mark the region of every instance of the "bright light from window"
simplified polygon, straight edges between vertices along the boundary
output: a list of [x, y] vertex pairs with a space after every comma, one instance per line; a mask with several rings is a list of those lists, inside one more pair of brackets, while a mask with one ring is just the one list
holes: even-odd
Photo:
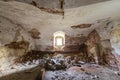
[[63, 49], [65, 45], [65, 33], [62, 31], [58, 31], [53, 34], [54, 38], [53, 41], [54, 39], [53, 43], [54, 49], [56, 51], [64, 50]]
[[63, 44], [62, 39], [63, 38], [58, 38], [56, 39], [57, 45], [58, 46], [62, 46], [62, 42]]

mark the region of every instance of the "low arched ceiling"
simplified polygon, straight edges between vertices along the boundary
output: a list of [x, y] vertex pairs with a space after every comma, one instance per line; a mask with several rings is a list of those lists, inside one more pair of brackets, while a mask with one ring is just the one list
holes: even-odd
[[[20, 2], [32, 4], [38, 7], [52, 8], [60, 8], [61, 4], [61, 2], [59, 1], [63, 1], [63, 6], [65, 9], [68, 8], [66, 9], [70, 8], [74, 8], [87, 5], [93, 4], [106, 1], [110, 1], [109, 0], [13, 0], [15, 1], [19, 1]], [[14, 1], [12, 0], [3, 0], [6, 1]]]
[[116, 20], [120, 18], [120, 10], [119, 12], [120, 6], [119, 1], [110, 1], [101, 3], [88, 6], [80, 7], [79, 8], [67, 9], [65, 11], [65, 15], [63, 20], [61, 15], [58, 15], [52, 14], [42, 11], [39, 9], [30, 5], [24, 4], [25, 3], [15, 2], [4, 2], [0, 1], [0, 15], [3, 16], [4, 16], [16, 22], [23, 23], [26, 27], [28, 24], [29, 28], [30, 26], [34, 26], [38, 27], [39, 25], [44, 26], [70, 26], [82, 23], [90, 23], [100, 19], [111, 17], [111, 18]]

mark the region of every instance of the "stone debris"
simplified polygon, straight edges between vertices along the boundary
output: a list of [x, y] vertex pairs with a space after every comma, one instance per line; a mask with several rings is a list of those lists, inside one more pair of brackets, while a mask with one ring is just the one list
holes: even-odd
[[[27, 66], [38, 64], [36, 65], [38, 66], [30, 70], [26, 70], [25, 73], [26, 74], [31, 74], [36, 71], [41, 67], [45, 69], [45, 80], [113, 80], [112, 78], [114, 77], [115, 79], [115, 80], [119, 80], [120, 77], [119, 76], [118, 72], [115, 72], [106, 67], [98, 65], [99, 64], [95, 64], [87, 63], [82, 61], [76, 62], [76, 58], [75, 59], [74, 57], [72, 62], [72, 57], [70, 56], [66, 56], [62, 54], [58, 54], [54, 53], [56, 54], [51, 53], [51, 58], [50, 55], [49, 57], [50, 53], [45, 55], [41, 55], [43, 54], [43, 52], [39, 53], [37, 52], [33, 52], [35, 53], [30, 53], [21, 57], [21, 61], [16, 62], [21, 64], [21, 62], [24, 66], [28, 67]], [[39, 73], [36, 80], [38, 80], [42, 77], [39, 77], [44, 74], [40, 73]], [[11, 67], [12, 70], [16, 69], [16, 67]], [[77, 66], [73, 64], [78, 64], [81, 66]], [[103, 78], [107, 75], [108, 76], [110, 77]], [[115, 76], [111, 76], [111, 74], [114, 74]], [[69, 63], [70, 65], [70, 66], [68, 65]], [[76, 57], [78, 56], [74, 56]], [[105, 75], [103, 74], [107, 74]]]
[[[85, 64], [84, 67], [86, 67], [85, 71], [81, 71], [81, 69], [80, 71], [81, 67], [77, 67], [75, 66], [70, 68], [66, 70], [62, 70], [52, 71], [47, 71], [46, 74], [46, 78], [44, 79], [49, 80], [113, 80], [114, 77], [115, 79], [115, 80], [119, 80], [120, 77], [118, 76], [115, 77], [116, 76], [110, 75], [115, 73], [110, 71], [112, 70], [108, 69], [105, 68], [95, 64]], [[92, 69], [93, 68], [96, 70], [92, 71], [88, 71], [89, 67], [90, 65]], [[106, 77], [106, 78], [103, 77], [107, 76]], [[99, 68], [97, 67], [99, 66]]]
[[16, 63], [29, 63], [30, 65], [30, 63], [35, 61], [36, 60], [42, 59], [41, 60], [45, 58], [47, 55], [48, 53], [50, 57], [53, 53], [54, 52], [48, 52], [36, 51], [32, 50], [34, 51], [31, 51], [24, 55], [16, 59], [15, 60]]

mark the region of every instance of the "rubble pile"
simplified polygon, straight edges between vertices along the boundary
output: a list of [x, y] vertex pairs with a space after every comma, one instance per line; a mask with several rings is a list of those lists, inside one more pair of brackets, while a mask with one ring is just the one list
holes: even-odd
[[53, 54], [52, 52], [48, 52], [36, 51], [32, 51], [30, 52], [29, 52], [26, 54], [16, 59], [15, 58], [15, 63], [25, 63], [29, 61], [32, 62], [34, 60], [43, 59], [45, 57], [47, 57], [45, 56], [49, 54], [49, 56]]
[[[30, 52], [29, 52], [26, 54], [16, 59], [15, 58], [15, 63], [26, 63], [28, 62], [33, 63], [33, 61], [35, 61], [39, 60], [39, 65], [40, 65], [42, 64], [45, 69], [48, 70], [53, 70], [51, 71], [58, 70], [64, 70], [69, 68], [73, 66], [75, 66], [82, 67], [80, 66], [87, 63], [96, 64], [95, 62], [89, 61], [90, 60], [88, 56], [83, 55], [79, 54], [77, 56], [74, 54], [68, 54], [49, 52], [36, 51], [32, 51]], [[116, 61], [114, 57], [110, 57], [114, 55], [111, 54], [110, 56], [110, 53], [108, 57], [110, 58], [111, 59], [106, 62], [109, 62], [103, 65], [106, 66], [112, 69], [117, 70], [118, 70], [118, 68], [117, 63], [116, 65], [114, 61]], [[108, 58], [106, 59], [104, 59], [104, 62], [102, 63], [105, 63]], [[107, 57], [105, 54], [103, 58], [107, 58], [105, 57]]]
[[85, 64], [85, 62], [79, 60], [77, 56], [72, 57], [74, 56], [71, 55], [70, 57], [69, 55], [65, 56], [64, 54], [55, 54], [51, 52], [52, 53], [48, 52], [36, 51], [31, 51], [33, 52], [28, 52], [27, 54], [20, 57], [16, 59], [15, 58], [15, 63], [24, 63], [25, 64], [29, 62], [29, 64], [31, 64], [36, 61], [39, 61], [39, 65], [43, 64], [41, 65], [47, 70], [53, 70], [51, 71], [58, 70], [64, 70], [69, 68], [73, 66], [76, 66], [81, 67], [81, 64]]
[[75, 67], [77, 66], [70, 67], [69, 69], [62, 71], [64, 70], [54, 71], [47, 71], [46, 74], [46, 79], [44, 80], [119, 80], [120, 76], [113, 71], [111, 70], [96, 64], [85, 64], [80, 67]]

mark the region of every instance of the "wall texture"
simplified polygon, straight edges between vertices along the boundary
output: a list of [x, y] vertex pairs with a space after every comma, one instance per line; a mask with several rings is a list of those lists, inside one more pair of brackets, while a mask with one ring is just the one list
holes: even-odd
[[[15, 0], [15, 1], [25, 2], [25, 3], [29, 3], [30, 4], [32, 3], [35, 2], [37, 6], [37, 7], [46, 7], [46, 8], [60, 8], [60, 0]], [[75, 8], [75, 7], [85, 6], [85, 5], [90, 5], [90, 4], [99, 3], [99, 2], [108, 1], [108, 0], [64, 0], [64, 8]], [[10, 1], [10, 0], [5, 0], [5, 1]], [[12, 1], [12, 0], [11, 1]]]
[[[7, 44], [9, 44], [10, 45], [14, 40], [21, 41], [23, 35], [24, 40], [29, 42], [30, 44], [29, 48], [39, 50], [52, 50], [53, 42], [53, 34], [57, 31], [62, 31], [66, 33], [66, 46], [77, 45], [81, 44], [90, 32], [94, 30], [95, 29], [98, 33], [100, 36], [101, 41], [103, 41], [103, 42], [110, 39], [110, 33], [112, 28], [117, 26], [114, 26], [114, 22], [116, 22], [120, 17], [120, 13], [119, 8], [120, 6], [119, 1], [110, 1], [102, 3], [87, 6], [71, 9], [65, 9], [65, 13], [64, 20], [61, 15], [57, 15], [44, 12], [37, 8], [30, 5], [18, 2], [12, 1], [14, 2], [6, 2], [0, 1], [0, 45], [3, 46]], [[71, 26], [81, 25], [82, 24], [93, 24], [89, 27], [85, 27], [72, 28]], [[15, 40], [15, 35], [18, 30], [20, 30], [20, 36], [17, 32], [18, 37]], [[3, 37], [6, 36], [8, 37]], [[81, 38], [82, 35], [82, 40]], [[17, 44], [19, 43], [14, 43]], [[37, 34], [36, 32], [37, 30]]]

